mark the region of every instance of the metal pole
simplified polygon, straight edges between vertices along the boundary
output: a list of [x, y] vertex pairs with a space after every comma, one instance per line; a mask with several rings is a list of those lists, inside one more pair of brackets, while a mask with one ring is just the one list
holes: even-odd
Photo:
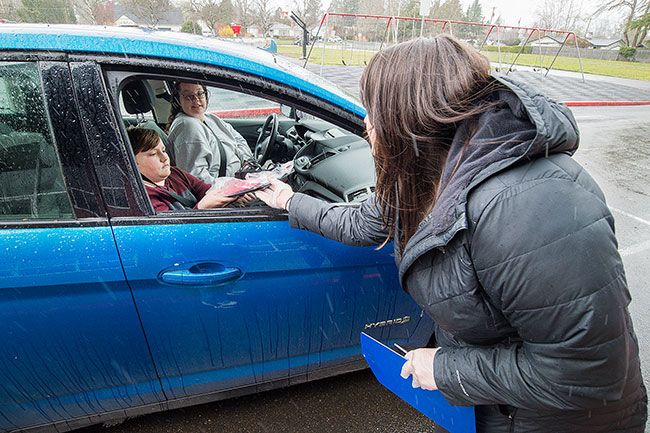
[[500, 39], [500, 28], [501, 27], [497, 26], [497, 48], [498, 56], [499, 70], [501, 70], [502, 66], [502, 60], [501, 62], [502, 56], [501, 58]]
[[324, 21], [328, 16], [327, 12], [321, 20], [316, 36], [313, 41], [308, 54], [306, 52], [305, 40], [306, 38], [306, 24], [301, 20], [292, 12], [291, 16], [290, 16], [293, 20], [299, 26], [303, 29], [303, 54], [304, 60], [303, 68], [305, 68], [312, 51], [321, 29]]
[[495, 26], [493, 25], [492, 25], [489, 30], [480, 46], [479, 47], [479, 53], [483, 47], [487, 41], [487, 40], [489, 37]]
[[582, 63], [580, 51], [577, 39], [577, 36], [574, 32], [573, 34], [578, 56], [581, 74], [583, 83], [585, 82], [584, 72]]
[[[322, 78], [323, 74], [323, 66], [325, 63], [325, 44], [323, 44], [323, 50], [321, 51], [320, 62], [320, 75]], [[325, 40], [327, 40], [327, 33], [329, 29], [330, 18], [329, 14], [325, 16]], [[315, 44], [316, 42], [317, 41], [312, 42]]]
[[571, 33], [567, 33], [566, 37], [565, 38], [555, 55], [545, 75], [545, 77], [547, 76], [557, 58], [561, 50], [564, 46], [565, 45], [568, 38]]
[[384, 33], [384, 37], [382, 39], [380, 44], [379, 51], [381, 51], [383, 47], [384, 42], [386, 39], [386, 35], [388, 34], [392, 18], [393, 17], [389, 17], [388, 20], [388, 22]]
[[531, 29], [531, 31], [528, 35], [521, 48], [515, 57], [515, 58], [511, 64], [507, 73], [511, 70], [513, 65], [515, 64], [523, 50], [525, 49], [526, 45], [530, 39], [532, 35], [536, 30], [537, 29]]
[[541, 35], [538, 34], [538, 46], [539, 52], [540, 70], [540, 74], [543, 69], [543, 59], [541, 43], [539, 42], [541, 39]]

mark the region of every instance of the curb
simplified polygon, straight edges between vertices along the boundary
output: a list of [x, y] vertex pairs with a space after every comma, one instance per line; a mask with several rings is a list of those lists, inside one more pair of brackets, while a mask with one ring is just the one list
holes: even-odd
[[572, 101], [562, 102], [567, 106], [574, 106], [578, 107], [583, 106], [631, 106], [650, 105], [650, 100], [644, 100], [640, 101]]

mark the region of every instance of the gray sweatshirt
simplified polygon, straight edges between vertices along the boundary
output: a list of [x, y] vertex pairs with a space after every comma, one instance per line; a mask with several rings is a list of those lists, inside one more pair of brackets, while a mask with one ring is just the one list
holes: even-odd
[[169, 152], [172, 159], [178, 167], [189, 172], [207, 183], [214, 184], [219, 175], [220, 157], [218, 142], [221, 142], [226, 155], [226, 167], [225, 176], [233, 176], [236, 171], [240, 169], [244, 161], [253, 157], [250, 147], [246, 141], [231, 125], [214, 115], [206, 114], [204, 122], [194, 117], [189, 116], [183, 113], [179, 113], [171, 125], [169, 136], [170, 145]]

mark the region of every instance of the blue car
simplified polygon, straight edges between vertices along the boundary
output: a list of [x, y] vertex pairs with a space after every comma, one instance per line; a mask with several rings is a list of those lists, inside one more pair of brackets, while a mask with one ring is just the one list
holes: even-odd
[[412, 347], [427, 345], [434, 325], [399, 286], [391, 248], [352, 248], [288, 226], [286, 214], [262, 205], [205, 210], [154, 212], [136, 166], [125, 128], [133, 124], [163, 130], [170, 111], [170, 83], [177, 80], [199, 81], [208, 86], [213, 110], [229, 123], [255, 148], [264, 122], [276, 122], [279, 131], [265, 158], [275, 162], [292, 161], [291, 187], [329, 201], [354, 206], [374, 189], [374, 171], [369, 147], [363, 136], [363, 108], [351, 97], [324, 80], [265, 51], [195, 36], [133, 29], [3, 24], [0, 28], [0, 406], [0, 431], [61, 431], [303, 382], [365, 368], [358, 341], [364, 330], [382, 341]]

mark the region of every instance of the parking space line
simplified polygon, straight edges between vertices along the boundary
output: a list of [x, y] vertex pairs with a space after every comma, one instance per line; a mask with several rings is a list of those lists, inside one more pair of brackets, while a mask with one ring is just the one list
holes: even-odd
[[650, 226], [650, 221], [641, 218], [629, 213], [619, 209], [613, 207], [609, 207], [611, 211], [616, 212], [633, 219], [646, 225]]

